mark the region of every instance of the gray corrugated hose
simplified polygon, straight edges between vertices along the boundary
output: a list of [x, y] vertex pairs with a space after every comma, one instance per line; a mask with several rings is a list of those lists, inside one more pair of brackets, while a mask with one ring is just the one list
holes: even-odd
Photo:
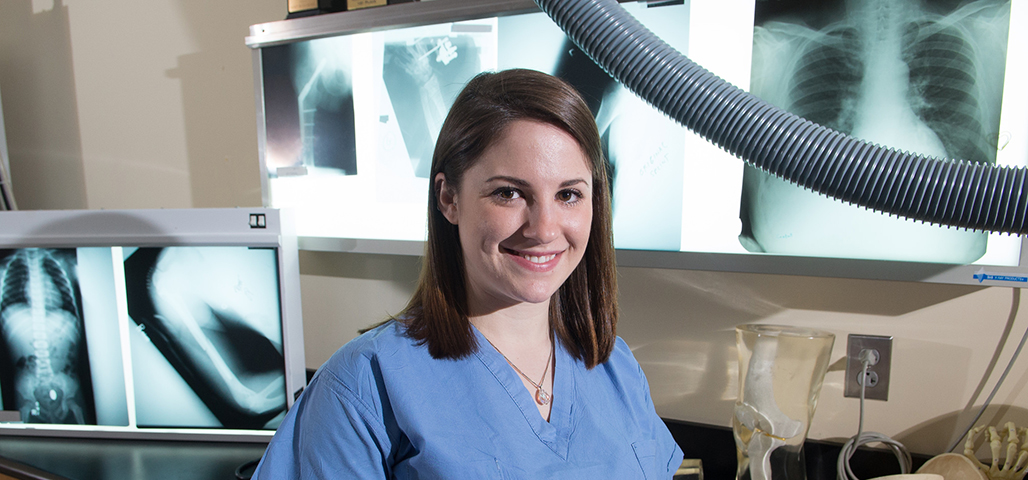
[[928, 158], [871, 144], [809, 121], [774, 106], [717, 77], [662, 41], [612, 0], [535, 0], [539, 7], [551, 17], [575, 43], [618, 81], [676, 121], [732, 154], [761, 169], [806, 188], [846, 202], [924, 222], [976, 230], [1016, 234], [1027, 234], [1026, 215], [1028, 195], [1026, 168]]

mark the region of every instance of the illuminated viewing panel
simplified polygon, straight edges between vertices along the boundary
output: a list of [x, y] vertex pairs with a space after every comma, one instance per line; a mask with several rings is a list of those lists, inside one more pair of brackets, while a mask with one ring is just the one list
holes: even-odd
[[[22, 421], [0, 424], [0, 433], [85, 435], [169, 438], [185, 435], [269, 436], [282, 420], [296, 386], [296, 366], [287, 361], [303, 346], [295, 331], [300, 320], [295, 307], [298, 277], [294, 254], [281, 244], [279, 233], [238, 231], [232, 235], [207, 233], [201, 226], [191, 234], [174, 225], [172, 239], [165, 233], [124, 223], [134, 233], [104, 237], [77, 236], [73, 221], [55, 229], [68, 237], [0, 228], [0, 400], [5, 411], [16, 412]], [[213, 220], [234, 220], [249, 230], [247, 212], [213, 211], [235, 215], [214, 215]], [[25, 217], [51, 212], [3, 212], [0, 219], [23, 225]], [[179, 213], [178, 221], [202, 222], [212, 211], [191, 214], [187, 211], [152, 211]], [[269, 214], [278, 226], [277, 212], [255, 209], [267, 228]], [[99, 245], [111, 240], [127, 242], [123, 245]], [[140, 219], [147, 219], [147, 211], [133, 211]]]
[[[615, 244], [621, 257], [638, 258], [636, 252], [675, 252], [753, 257], [855, 260], [992, 267], [1021, 272], [1022, 238], [927, 225], [844, 204], [761, 173], [668, 119], [604, 73], [543, 13], [525, 13], [525, 2], [489, 2], [494, 11], [464, 20], [416, 26], [395, 26], [397, 18], [353, 11], [304, 22], [252, 26], [248, 43], [257, 50], [255, 66], [260, 74], [261, 153], [266, 206], [297, 208], [298, 234], [314, 249], [335, 249], [327, 239], [357, 240], [339, 249], [361, 251], [360, 240], [415, 244], [425, 239], [428, 175], [435, 138], [455, 95], [476, 73], [519, 67], [539, 70], [565, 78], [580, 90], [595, 115], [611, 173]], [[1028, 57], [1028, 41], [1016, 26], [1028, 24], [1028, 11], [1008, 1], [979, 0], [962, 5], [949, 1], [841, 0], [820, 2], [780, 1], [689, 2], [654, 7], [638, 1], [621, 6], [666, 42], [721, 77], [786, 110], [869, 142], [933, 156], [1012, 166], [1028, 166], [1028, 97], [1017, 86], [1028, 84], [1025, 64], [1013, 60]], [[330, 36], [288, 38], [288, 29], [330, 31], [333, 21], [342, 25]], [[453, 2], [436, 0], [409, 9], [433, 13], [433, 4], [453, 10]], [[732, 258], [723, 263], [740, 265], [743, 260]], [[279, 36], [262, 44], [272, 30]]]

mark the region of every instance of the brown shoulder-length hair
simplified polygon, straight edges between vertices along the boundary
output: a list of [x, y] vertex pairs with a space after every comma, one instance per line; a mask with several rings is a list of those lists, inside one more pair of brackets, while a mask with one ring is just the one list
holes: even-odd
[[451, 188], [458, 189], [463, 175], [493, 143], [499, 140], [509, 125], [516, 120], [540, 121], [562, 129], [576, 140], [590, 162], [593, 190], [591, 231], [583, 259], [550, 301], [549, 320], [556, 337], [570, 353], [590, 368], [607, 360], [614, 345], [618, 315], [615, 261], [611, 227], [611, 205], [606, 166], [595, 121], [588, 107], [576, 90], [558, 78], [534, 70], [515, 69], [492, 73], [483, 73], [473, 78], [457, 97], [441, 129], [432, 160], [428, 209], [428, 238], [417, 290], [399, 317], [406, 326], [407, 335], [425, 344], [434, 358], [461, 358], [474, 352], [478, 346], [468, 318], [465, 267], [457, 226], [450, 223], [439, 209], [439, 184], [433, 179], [441, 172]]

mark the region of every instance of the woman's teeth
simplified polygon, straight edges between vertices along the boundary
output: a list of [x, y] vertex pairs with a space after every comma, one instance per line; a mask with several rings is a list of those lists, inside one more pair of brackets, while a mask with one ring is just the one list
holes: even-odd
[[545, 263], [555, 258], [556, 254], [547, 255], [543, 256], [535, 256], [522, 254], [521, 257], [533, 263], [540, 264]]

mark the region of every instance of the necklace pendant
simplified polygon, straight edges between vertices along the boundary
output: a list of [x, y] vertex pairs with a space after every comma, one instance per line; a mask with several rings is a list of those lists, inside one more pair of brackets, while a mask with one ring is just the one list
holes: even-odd
[[552, 396], [541, 388], [537, 388], [536, 395], [535, 395], [537, 403], [540, 405], [546, 405], [550, 403]]

